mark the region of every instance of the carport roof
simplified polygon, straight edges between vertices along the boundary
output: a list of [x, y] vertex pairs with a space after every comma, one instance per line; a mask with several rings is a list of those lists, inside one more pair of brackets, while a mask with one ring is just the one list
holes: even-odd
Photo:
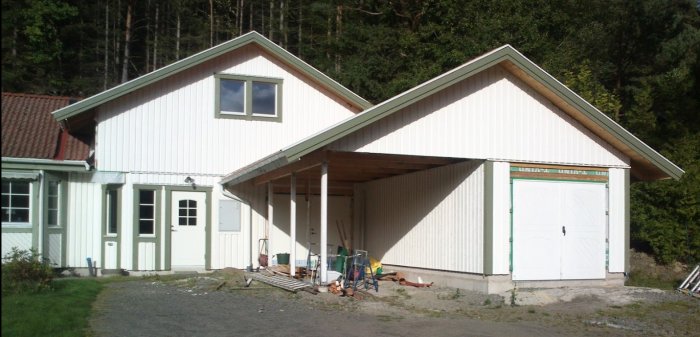
[[668, 178], [680, 179], [684, 171], [579, 96], [509, 45], [504, 45], [461, 66], [372, 107], [365, 110], [361, 113], [268, 156], [250, 165], [233, 172], [222, 179], [221, 184], [234, 185], [254, 178], [290, 164], [296, 164], [306, 156], [347, 135], [392, 114], [441, 90], [494, 66], [500, 65], [526, 83], [584, 126], [631, 158], [631, 174], [639, 180], [654, 180]]

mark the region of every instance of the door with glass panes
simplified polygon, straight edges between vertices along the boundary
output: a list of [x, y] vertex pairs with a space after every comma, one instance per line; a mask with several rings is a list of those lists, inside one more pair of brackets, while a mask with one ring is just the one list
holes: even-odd
[[170, 223], [171, 237], [171, 265], [173, 269], [192, 268], [204, 268], [205, 264], [205, 258], [206, 240], [205, 236], [206, 212], [206, 192], [198, 192], [173, 191], [171, 201], [171, 219]]

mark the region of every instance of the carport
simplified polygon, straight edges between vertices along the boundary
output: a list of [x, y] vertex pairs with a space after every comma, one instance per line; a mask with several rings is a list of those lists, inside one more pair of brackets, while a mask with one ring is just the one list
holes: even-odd
[[[225, 187], [231, 187], [248, 182], [256, 186], [267, 185], [267, 197], [268, 207], [272, 208], [273, 194], [289, 195], [289, 216], [291, 248], [290, 257], [290, 272], [293, 277], [295, 273], [297, 230], [296, 217], [297, 195], [318, 195], [320, 199], [320, 247], [326, 247], [328, 243], [328, 196], [353, 196], [355, 184], [397, 176], [463, 162], [468, 159], [446, 157], [350, 152], [345, 152], [320, 149], [302, 156], [298, 160], [288, 161], [280, 152], [266, 158], [232, 173], [222, 181]], [[322, 262], [321, 267], [322, 282], [327, 282], [327, 264]], [[321, 261], [328, 261], [327, 249], [320, 249]]]

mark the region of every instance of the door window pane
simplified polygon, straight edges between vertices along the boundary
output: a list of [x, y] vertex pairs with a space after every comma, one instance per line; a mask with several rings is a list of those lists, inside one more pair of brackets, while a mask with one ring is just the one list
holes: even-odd
[[117, 234], [118, 229], [117, 218], [118, 211], [117, 206], [118, 204], [117, 195], [118, 197], [117, 190], [111, 189], [106, 191], [107, 195], [106, 194], [107, 200], [107, 234]]
[[155, 191], [151, 190], [140, 190], [139, 193], [139, 234], [155, 234]]
[[182, 200], [178, 202], [179, 206], [178, 215], [178, 226], [197, 226], [196, 217], [196, 212], [197, 202], [194, 200]]

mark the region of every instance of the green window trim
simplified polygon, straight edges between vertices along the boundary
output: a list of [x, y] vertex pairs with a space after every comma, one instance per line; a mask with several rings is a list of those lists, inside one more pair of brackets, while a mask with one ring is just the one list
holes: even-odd
[[[215, 118], [266, 121], [282, 122], [282, 105], [283, 79], [230, 74], [215, 74]], [[243, 99], [243, 111], [239, 112], [226, 112], [221, 110], [221, 99], [222, 81], [240, 81], [243, 85], [244, 90]], [[253, 113], [254, 90], [253, 89], [256, 84], [268, 85], [270, 84], [275, 86], [275, 115], [261, 114], [257, 114]]]

